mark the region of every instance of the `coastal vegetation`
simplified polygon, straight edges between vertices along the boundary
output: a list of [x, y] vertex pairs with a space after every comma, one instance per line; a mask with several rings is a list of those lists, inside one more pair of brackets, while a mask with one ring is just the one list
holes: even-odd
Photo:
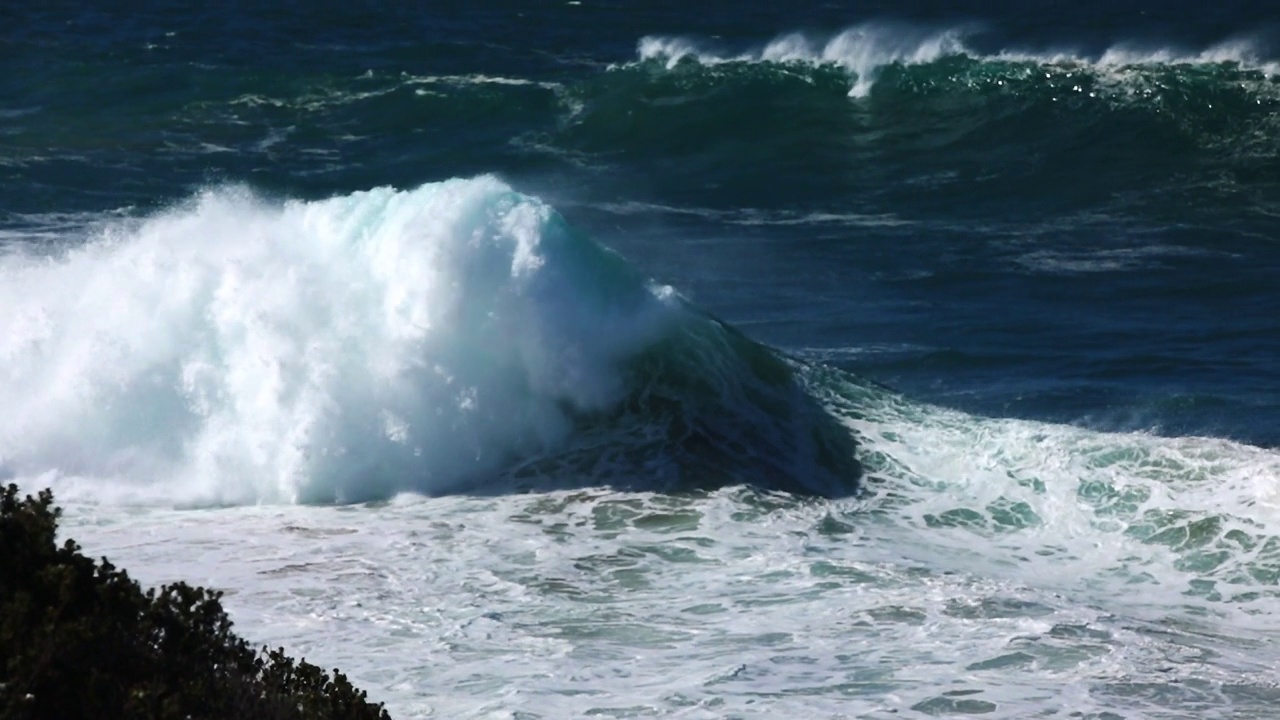
[[147, 591], [104, 557], [99, 562], [85, 556], [75, 541], [55, 542], [60, 509], [54, 506], [51, 490], [21, 497], [17, 485], [9, 484], [0, 494], [0, 720], [134, 719], [159, 720], [254, 718], [271, 720], [345, 718], [381, 720], [389, 718], [381, 704], [372, 703], [336, 669], [331, 674], [314, 665], [288, 657], [282, 649], [259, 651], [232, 632], [232, 623], [220, 603], [221, 592], [179, 583]]

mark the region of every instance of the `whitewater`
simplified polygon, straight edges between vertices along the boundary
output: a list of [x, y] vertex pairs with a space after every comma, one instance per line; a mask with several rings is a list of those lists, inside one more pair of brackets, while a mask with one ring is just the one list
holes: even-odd
[[139, 219], [105, 219], [62, 232], [58, 243], [9, 242], [0, 260], [0, 474], [26, 488], [51, 486], [68, 511], [65, 533], [151, 584], [181, 580], [220, 588], [242, 635], [344, 671], [399, 717], [887, 717], [905, 712], [1023, 717], [1267, 717], [1279, 697], [1275, 624], [1280, 608], [1279, 453], [1227, 440], [1094, 430], [1045, 422], [979, 416], [925, 404], [801, 353], [789, 354], [756, 343], [571, 225], [550, 205], [489, 175], [307, 200], [275, 199], [243, 186], [216, 186]]

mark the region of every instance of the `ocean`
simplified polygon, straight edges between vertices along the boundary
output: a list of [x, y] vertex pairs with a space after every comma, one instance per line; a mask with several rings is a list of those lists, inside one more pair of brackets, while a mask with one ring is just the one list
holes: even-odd
[[219, 589], [241, 636], [344, 673], [399, 718], [1272, 718], [1280, 693], [1280, 12], [1271, 3], [851, 2], [743, 2], [223, 3], [201, 8], [154, 0], [128, 5], [62, 2], [8, 8], [0, 27], [0, 474], [29, 493], [50, 486], [65, 511], [62, 533], [150, 585], [182, 580]]

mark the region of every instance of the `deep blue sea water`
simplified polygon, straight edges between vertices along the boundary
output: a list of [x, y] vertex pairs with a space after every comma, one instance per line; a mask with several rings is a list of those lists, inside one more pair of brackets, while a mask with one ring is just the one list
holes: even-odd
[[[217, 540], [219, 564], [241, 556], [235, 535], [330, 521], [355, 502], [392, 536], [472, 512], [499, 539], [491, 572], [511, 582], [530, 517], [552, 530], [591, 514], [594, 532], [547, 536], [580, 549], [575, 568], [611, 541], [623, 567], [667, 578], [674, 557], [626, 544], [626, 532], [702, 533], [709, 569], [662, 594], [646, 584], [582, 590], [601, 604], [643, 597], [657, 609], [720, 588], [736, 628], [780, 622], [725, 584], [797, 532], [815, 540], [761, 576], [827, 578], [794, 591], [808, 612], [838, 616], [864, 599], [866, 627], [813, 623], [781, 630], [810, 655], [760, 654], [761, 664], [819, 666], [827, 680], [759, 671], [750, 659], [776, 641], [749, 633], [716, 651], [678, 633], [636, 642], [667, 666], [636, 688], [622, 672], [576, 675], [597, 705], [537, 684], [518, 670], [549, 658], [524, 645], [429, 658], [400, 645], [384, 673], [361, 647], [382, 647], [377, 623], [352, 630], [342, 651], [305, 626], [275, 634], [351, 665], [405, 716], [532, 712], [553, 695], [555, 712], [689, 717], [989, 713], [1017, 717], [1267, 717], [1276, 693], [1280, 501], [1280, 11], [1268, 3], [975, 2], [581, 3], [226, 3], [195, 10], [182, 3], [57, 3], [0, 10], [0, 475], [65, 495], [87, 538], [180, 576], [180, 550], [129, 550], [152, 512], [178, 544], [208, 521], [242, 528]], [[565, 657], [590, 668], [616, 661], [596, 645], [632, 641], [573, 628]], [[267, 583], [238, 610], [246, 625], [268, 635], [282, 601]], [[870, 671], [836, 646], [868, 642], [865, 632], [902, 647]], [[561, 623], [555, 577], [523, 584], [544, 620]], [[949, 665], [928, 648], [987, 642], [1008, 651]], [[484, 592], [463, 581], [440, 594], [488, 617]], [[419, 676], [466, 660], [479, 663], [476, 676]], [[207, 582], [256, 582], [249, 571], [207, 569]], [[439, 639], [472, 626], [440, 619]], [[298, 504], [296, 518], [257, 513]], [[304, 603], [295, 612], [348, 620]], [[942, 688], [980, 675], [978, 690]]]

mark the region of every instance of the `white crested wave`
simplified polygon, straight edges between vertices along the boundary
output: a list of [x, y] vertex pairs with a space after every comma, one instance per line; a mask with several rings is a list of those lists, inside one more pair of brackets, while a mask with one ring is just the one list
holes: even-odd
[[923, 64], [950, 55], [966, 54], [962, 28], [936, 31], [878, 24], [867, 24], [854, 27], [827, 38], [817, 38], [797, 32], [783, 35], [758, 48], [735, 54], [718, 53], [704, 42], [682, 37], [647, 36], [639, 41], [638, 52], [641, 60], [661, 60], [671, 69], [686, 57], [707, 65], [734, 62], [803, 63], [819, 65], [835, 65], [849, 70], [856, 78], [849, 95], [856, 97], [865, 96], [869, 91], [880, 68], [894, 63]]
[[686, 36], [646, 36], [638, 42], [637, 52], [640, 60], [663, 62], [669, 70], [686, 60], [711, 65], [730, 63], [773, 63], [839, 67], [852, 74], [851, 97], [866, 97], [883, 68], [892, 65], [917, 65], [930, 63], [945, 57], [964, 56], [981, 60], [1030, 63], [1043, 65], [1087, 67], [1105, 75], [1155, 65], [1203, 65], [1232, 64], [1272, 76], [1280, 74], [1280, 65], [1266, 58], [1251, 38], [1234, 38], [1198, 50], [1125, 42], [1115, 44], [1098, 53], [1065, 47], [1043, 49], [1011, 48], [988, 54], [974, 49], [972, 40], [981, 29], [968, 26], [934, 29], [891, 23], [864, 23], [830, 36], [794, 32], [783, 34], [762, 45], [731, 52], [708, 40]]
[[426, 185], [407, 192], [384, 188], [316, 202], [270, 202], [242, 188], [218, 188], [146, 221], [113, 225], [95, 239], [52, 259], [14, 252], [0, 256], [0, 429], [0, 473], [52, 482], [63, 496], [84, 482], [114, 479], [127, 495], [189, 502], [355, 501], [404, 490], [443, 491], [493, 471], [512, 458], [553, 448], [569, 434], [572, 413], [604, 410], [625, 391], [616, 364], [658, 338], [680, 307], [670, 290], [648, 285], [613, 253], [574, 234], [550, 208], [488, 177]]

